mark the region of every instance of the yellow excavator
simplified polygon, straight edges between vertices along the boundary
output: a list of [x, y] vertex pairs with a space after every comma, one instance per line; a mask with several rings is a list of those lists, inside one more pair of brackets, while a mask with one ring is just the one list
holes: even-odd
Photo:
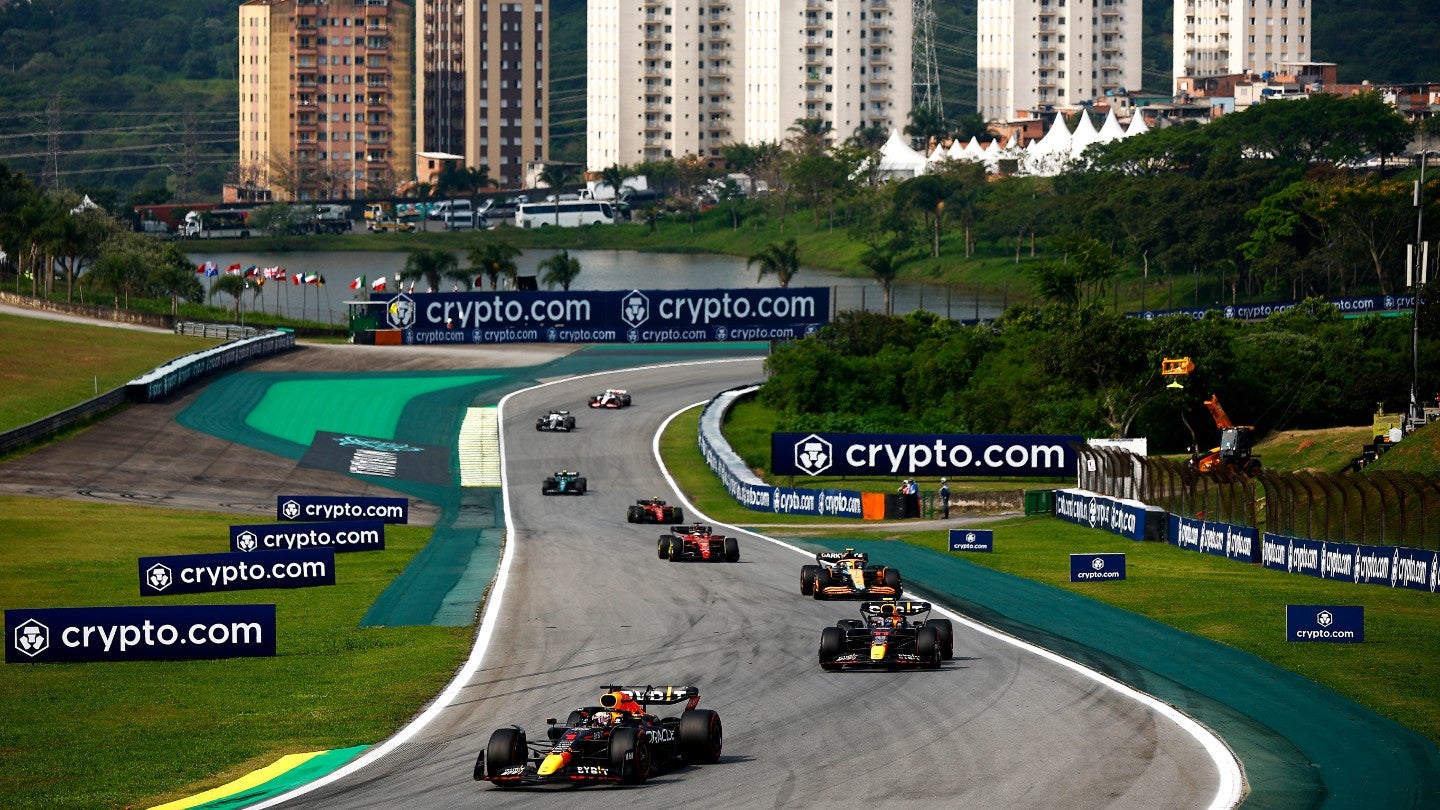
[[[1252, 477], [1261, 469], [1261, 459], [1252, 454], [1255, 427], [1234, 425], [1216, 395], [1212, 394], [1204, 403], [1221, 432], [1220, 446], [1214, 448], [1207, 454], [1201, 455], [1197, 449], [1188, 463], [1191, 470], [1203, 474], [1214, 474], [1224, 472]], [[1172, 379], [1167, 388], [1184, 388], [1182, 380], [1195, 370], [1196, 366], [1189, 357], [1170, 359], [1162, 359], [1162, 377]]]

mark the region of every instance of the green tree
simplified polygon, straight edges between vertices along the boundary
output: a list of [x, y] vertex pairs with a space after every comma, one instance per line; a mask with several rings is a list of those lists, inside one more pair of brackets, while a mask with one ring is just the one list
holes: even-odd
[[888, 250], [872, 248], [862, 256], [861, 263], [868, 270], [870, 274], [882, 287], [884, 298], [884, 311], [887, 315], [893, 313], [893, 307], [892, 296], [893, 284], [899, 273], [900, 267], [895, 255]]
[[235, 316], [237, 323], [242, 321], [240, 309], [244, 292], [247, 286], [247, 281], [243, 276], [236, 274], [224, 273], [214, 280], [209, 293], [211, 300], [217, 295], [230, 295], [234, 301], [235, 309]]
[[440, 288], [442, 278], [449, 277], [456, 267], [457, 259], [450, 251], [438, 248], [412, 248], [400, 273], [401, 279], [411, 281], [424, 280], [431, 292], [437, 292]]
[[925, 105], [915, 105], [910, 112], [910, 122], [903, 128], [903, 133], [919, 142], [923, 151], [927, 152], [930, 144], [939, 142], [949, 134], [951, 125], [940, 111]]
[[[569, 183], [572, 175], [571, 169], [568, 165], [557, 163], [546, 163], [539, 176], [539, 180], [542, 185], [551, 189], [557, 202], [563, 192], [565, 185]], [[558, 204], [555, 208], [555, 225], [559, 225], [559, 207]]]
[[770, 243], [759, 252], [750, 256], [747, 261], [747, 269], [753, 265], [759, 265], [757, 281], [763, 281], [766, 276], [775, 274], [781, 288], [787, 288], [790, 282], [799, 269], [799, 248], [796, 238], [791, 238], [782, 243]]
[[520, 250], [504, 240], [496, 239], [488, 239], [480, 245], [467, 250], [467, 257], [470, 273], [488, 278], [492, 292], [497, 289], [499, 278], [504, 277], [513, 279], [519, 271], [514, 261], [520, 254]]
[[542, 261], [538, 266], [541, 271], [541, 280], [549, 290], [558, 284], [563, 290], [569, 291], [571, 285], [581, 272], [581, 265], [579, 260], [570, 255], [568, 251], [562, 250]]

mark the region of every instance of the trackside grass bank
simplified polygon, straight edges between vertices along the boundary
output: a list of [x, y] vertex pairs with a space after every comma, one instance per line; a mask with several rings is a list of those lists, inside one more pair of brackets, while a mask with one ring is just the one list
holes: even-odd
[[103, 392], [109, 391], [176, 357], [217, 345], [218, 340], [88, 325], [0, 314], [0, 353], [8, 359], [0, 373], [0, 431], [12, 429], [73, 406]]
[[[996, 553], [963, 555], [973, 564], [1071, 591], [1253, 654], [1321, 684], [1440, 743], [1440, 704], [1430, 686], [1440, 674], [1440, 598], [1432, 594], [1334, 582], [1270, 571], [1157, 543], [1138, 543], [1048, 517], [1004, 519], [986, 525], [996, 531]], [[856, 520], [852, 528], [834, 529], [837, 520], [773, 515], [747, 510], [733, 501], [706, 466], [694, 439], [699, 409], [675, 418], [662, 441], [662, 456], [686, 495], [713, 519], [744, 526], [785, 525], [784, 529], [768, 528], [767, 533], [819, 538], [894, 541], [949, 553], [946, 531], [877, 531]], [[1283, 612], [1286, 604], [1357, 604], [1366, 606], [1366, 642], [1359, 644], [1286, 643]], [[1068, 582], [1069, 553], [1122, 552], [1128, 554], [1129, 580], [1105, 584]]]
[[[147, 599], [144, 604], [276, 603], [277, 607], [277, 657], [212, 661], [11, 665], [0, 666], [0, 694], [6, 695], [7, 719], [0, 727], [0, 796], [8, 807], [88, 808], [154, 805], [218, 786], [287, 754], [375, 743], [390, 734], [442, 689], [469, 650], [472, 627], [358, 627], [365, 610], [430, 537], [429, 527], [387, 526], [385, 551], [337, 554], [337, 585], [317, 588], [260, 590]], [[0, 608], [140, 605], [137, 558], [141, 556], [225, 551], [230, 523], [253, 522], [253, 516], [243, 516], [0, 496], [0, 512], [6, 516], [0, 542]]]

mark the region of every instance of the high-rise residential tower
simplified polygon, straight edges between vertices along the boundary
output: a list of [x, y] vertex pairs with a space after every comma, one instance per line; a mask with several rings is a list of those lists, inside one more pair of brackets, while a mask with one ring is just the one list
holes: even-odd
[[246, 0], [239, 7], [239, 123], [240, 150], [236, 180], [242, 185], [270, 190], [276, 200], [338, 199], [388, 195], [414, 175], [413, 48], [415, 37], [413, 5], [403, 0]]
[[1282, 63], [1301, 63], [1310, 61], [1311, 0], [1175, 0], [1173, 54], [1174, 89], [1177, 94], [1191, 89], [1185, 79], [1253, 73], [1277, 72]]
[[[420, 20], [417, 41], [416, 114], [419, 152], [462, 156], [467, 167], [485, 167], [491, 179], [506, 187], [523, 186], [526, 163], [548, 159], [549, 145], [547, 102], [549, 21], [548, 4], [542, 0], [512, 3], [489, 0], [417, 0]], [[417, 169], [418, 180], [430, 182], [425, 166]]]
[[773, 142], [789, 138], [798, 119], [818, 119], [828, 123], [835, 138], [844, 139], [861, 127], [902, 128], [908, 123], [911, 106], [912, 0], [587, 0], [587, 166], [590, 170], [691, 155], [708, 160], [718, 158], [726, 144]]
[[977, 82], [979, 111], [987, 121], [1011, 119], [1030, 112], [1058, 108], [1073, 108], [1127, 90], [1141, 88], [1142, 0], [979, 0], [977, 11]]

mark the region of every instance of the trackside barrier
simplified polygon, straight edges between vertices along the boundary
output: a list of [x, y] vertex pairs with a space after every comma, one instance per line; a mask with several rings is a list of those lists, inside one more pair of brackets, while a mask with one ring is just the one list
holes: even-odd
[[721, 428], [725, 414], [739, 397], [757, 390], [757, 385], [720, 393], [706, 405], [700, 419], [698, 434], [699, 447], [709, 467], [716, 473], [731, 496], [747, 508], [762, 512], [856, 518], [868, 517], [862, 505], [862, 493], [858, 491], [833, 489], [810, 489], [775, 487], [767, 484], [752, 472], [724, 439]]
[[1262, 537], [1260, 561], [1265, 568], [1326, 579], [1423, 591], [1434, 593], [1440, 592], [1440, 552], [1393, 546], [1372, 546], [1289, 537], [1265, 532]]
[[1138, 501], [1113, 498], [1076, 489], [1055, 490], [1054, 503], [1054, 513], [1056, 517], [1074, 523], [1104, 530], [1135, 540], [1164, 540], [1166, 513], [1157, 507], [1152, 507]]
[[296, 340], [295, 333], [288, 331], [276, 331], [235, 341], [180, 357], [129, 382], [125, 387], [126, 398], [134, 402], [151, 402], [164, 397], [191, 381], [221, 369], [240, 364], [252, 358], [267, 356], [294, 349]]

